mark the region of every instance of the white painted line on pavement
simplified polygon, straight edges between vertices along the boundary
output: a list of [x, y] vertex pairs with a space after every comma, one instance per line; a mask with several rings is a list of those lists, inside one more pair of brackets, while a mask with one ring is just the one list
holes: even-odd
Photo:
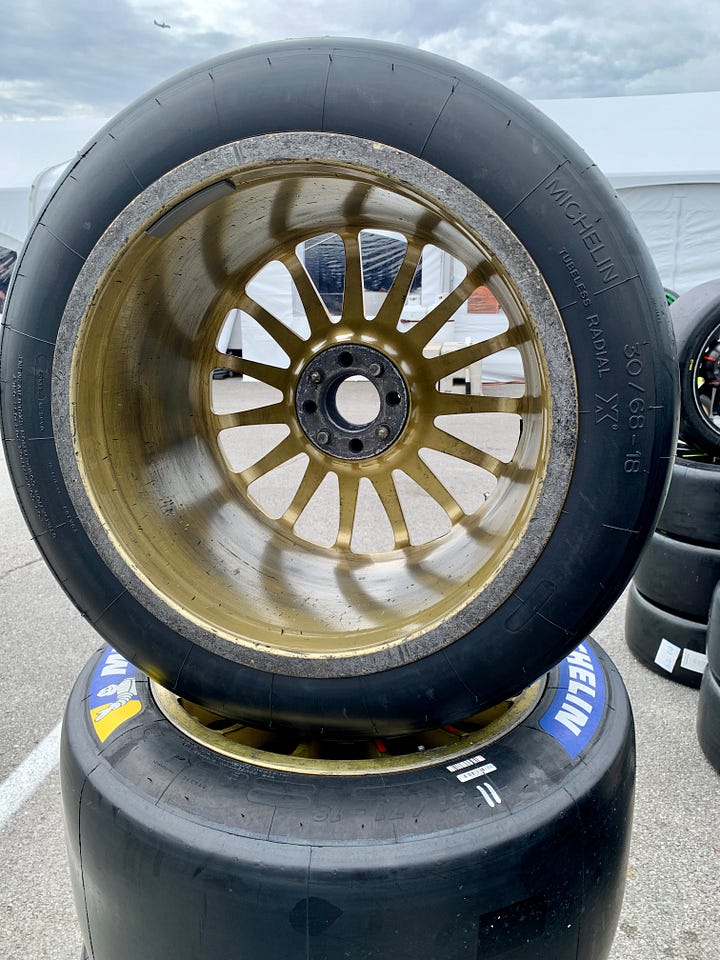
[[60, 721], [26, 758], [0, 785], [0, 831], [4, 828], [7, 822], [33, 793], [59, 762], [60, 737], [62, 722]]

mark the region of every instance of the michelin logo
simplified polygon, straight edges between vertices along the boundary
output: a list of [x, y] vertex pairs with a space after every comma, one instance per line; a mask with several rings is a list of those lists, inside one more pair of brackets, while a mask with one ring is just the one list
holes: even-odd
[[605, 680], [601, 664], [589, 646], [582, 644], [558, 665], [559, 676], [558, 689], [550, 707], [540, 720], [540, 727], [560, 743], [574, 760], [587, 745], [597, 729], [603, 716], [606, 697]]
[[108, 648], [99, 661], [90, 681], [88, 702], [90, 721], [99, 740], [103, 742], [124, 723], [142, 710], [142, 704], [139, 698], [136, 685], [137, 669], [112, 648]]

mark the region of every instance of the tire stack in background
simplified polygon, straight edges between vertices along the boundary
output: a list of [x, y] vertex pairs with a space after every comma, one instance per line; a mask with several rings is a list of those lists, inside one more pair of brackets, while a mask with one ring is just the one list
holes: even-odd
[[677, 681], [701, 688], [698, 718], [698, 735], [704, 751], [716, 768], [720, 766], [720, 704], [716, 679], [720, 671], [719, 643], [720, 619], [718, 585], [720, 581], [720, 279], [702, 284], [672, 302], [670, 311], [677, 340], [681, 390], [679, 442], [668, 493], [657, 527], [638, 566], [630, 590], [626, 612], [626, 640], [632, 652], [650, 668]]
[[[380, 43], [322, 39], [265, 45], [202, 64], [154, 90], [102, 130], [58, 186], [24, 247], [4, 313], [0, 406], [10, 475], [37, 545], [69, 596], [109, 644], [88, 663], [70, 696], [63, 729], [61, 771], [71, 881], [90, 960], [236, 960], [455, 960], [464, 956], [521, 960], [606, 960], [618, 918], [625, 880], [634, 784], [634, 735], [629, 703], [620, 676], [589, 634], [621, 594], [656, 520], [673, 450], [677, 371], [663, 291], [646, 250], [617, 198], [587, 156], [546, 118], [487, 78], [429, 54]], [[425, 348], [474, 289], [487, 284], [505, 313], [508, 329], [456, 351], [429, 357]], [[400, 315], [424, 247], [436, 244], [459, 262], [464, 279], [410, 329]], [[402, 233], [406, 253], [377, 315], [368, 318], [363, 307], [362, 230]], [[519, 351], [525, 383], [505, 393], [449, 394], [436, 388], [447, 376], [507, 348]], [[346, 258], [342, 314], [332, 318], [297, 254], [298, 244], [341, 235]], [[247, 289], [269, 263], [284, 263], [306, 314], [303, 336], [252, 298]], [[285, 367], [219, 351], [226, 318], [243, 309], [291, 360]], [[273, 512], [249, 488], [302, 456], [308, 461], [283, 508]], [[337, 397], [349, 378], [363, 378], [381, 410], [365, 420], [340, 413]], [[373, 527], [360, 498], [360, 480], [370, 483], [385, 522], [383, 548], [354, 547]], [[251, 428], [263, 439], [278, 425], [288, 432], [249, 464], [235, 465], [221, 435], [246, 451]], [[306, 533], [300, 521], [327, 479], [336, 497], [316, 521], [333, 523], [330, 539]], [[426, 450], [463, 465], [456, 493], [421, 457]], [[478, 416], [483, 432], [476, 444], [439, 426]], [[424, 539], [415, 531], [440, 511], [443, 529]], [[240, 387], [253, 402], [232, 405]], [[243, 375], [214, 380], [217, 368]]]
[[666, 500], [655, 531], [644, 552], [629, 591], [626, 610], [625, 633], [627, 644], [636, 657], [654, 671], [691, 686], [699, 687], [706, 662], [706, 638], [709, 606], [713, 591], [720, 576], [720, 460], [681, 442], [678, 447]]

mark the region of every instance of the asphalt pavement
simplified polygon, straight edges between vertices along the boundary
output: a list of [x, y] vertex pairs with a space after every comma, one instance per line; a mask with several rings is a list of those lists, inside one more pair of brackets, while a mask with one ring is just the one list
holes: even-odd
[[[72, 682], [101, 640], [69, 602], [42, 561], [18, 510], [3, 461], [0, 466], [0, 734], [0, 841], [3, 881], [0, 887], [0, 960], [79, 960], [81, 941], [72, 901], [65, 856], [58, 773], [53, 754], [57, 728]], [[637, 726], [638, 774], [633, 836], [624, 905], [610, 960], [717, 960], [720, 956], [720, 777], [705, 760], [695, 738], [697, 692], [651, 673], [631, 657], [623, 638], [624, 602], [622, 598], [593, 633], [619, 666], [631, 696]], [[39, 785], [27, 798], [7, 788], [18, 782], [18, 767], [25, 785], [35, 772]], [[35, 749], [31, 762], [20, 767]]]

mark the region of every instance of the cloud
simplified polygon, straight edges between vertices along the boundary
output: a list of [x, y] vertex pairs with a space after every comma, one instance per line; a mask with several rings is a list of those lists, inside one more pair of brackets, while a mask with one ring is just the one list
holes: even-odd
[[[720, 6], [691, 4], [684, 0], [649, 0], [633, 10], [625, 0], [607, 0], [601, 5], [572, 5], [564, 0], [446, 0], [442, 3], [420, 4], [412, 0], [366, 0], [362, 4], [332, 0], [244, 2], [240, 0], [176, 0], [167, 6], [148, 0], [5, 0], [0, 15], [0, 118], [111, 115], [161, 81], [191, 65], [248, 44], [294, 36], [341, 35], [389, 40], [427, 49], [483, 71], [531, 99], [720, 89], [720, 56], [714, 51], [720, 30]], [[171, 29], [158, 29], [152, 20], [169, 22]]]

